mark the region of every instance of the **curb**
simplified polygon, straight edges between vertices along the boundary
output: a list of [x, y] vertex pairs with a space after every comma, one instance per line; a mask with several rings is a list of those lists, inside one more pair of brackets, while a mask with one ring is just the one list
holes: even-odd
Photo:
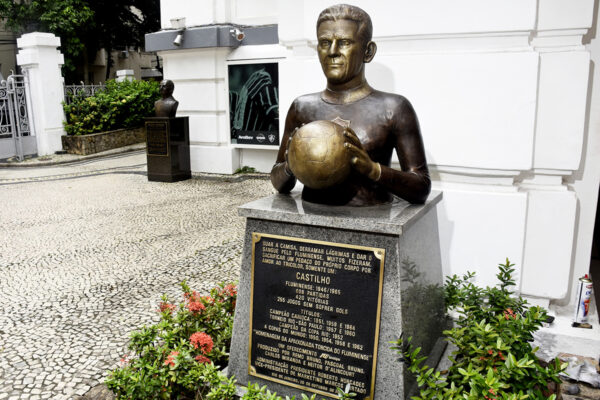
[[192, 172], [192, 179], [208, 180], [213, 181], [237, 182], [251, 179], [255, 179], [270, 180], [270, 174], [266, 173], [253, 173], [231, 174], [233, 175], [225, 174], [216, 174], [197, 172]]
[[78, 156], [74, 159], [54, 161], [42, 161], [25, 163], [21, 162], [0, 162], [0, 168], [30, 168], [52, 166], [69, 164], [101, 158], [133, 152], [144, 151], [145, 149], [145, 144], [124, 149], [119, 151], [112, 151], [109, 153], [100, 153], [84, 156]]

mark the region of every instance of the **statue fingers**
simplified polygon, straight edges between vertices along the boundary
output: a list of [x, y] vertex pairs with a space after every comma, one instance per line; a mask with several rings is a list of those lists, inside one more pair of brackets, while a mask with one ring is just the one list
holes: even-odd
[[361, 174], [363, 175], [367, 175], [368, 176], [371, 170], [370, 166], [371, 162], [364, 159], [360, 157], [352, 157], [351, 162], [352, 167]]
[[348, 142], [347, 141], [344, 145], [345, 147], [350, 153], [353, 157], [357, 157], [361, 159], [366, 159], [370, 161], [370, 158], [366, 152], [362, 148]]
[[288, 142], [291, 141], [291, 140], [296, 133], [298, 131], [299, 127], [297, 127], [290, 133], [289, 137]]
[[359, 157], [353, 157], [351, 160], [351, 164], [353, 168], [363, 175], [377, 182], [380, 179], [382, 171], [381, 170], [381, 166], [379, 163], [371, 161], [370, 159], [363, 159]]
[[287, 157], [287, 151], [289, 150], [292, 139], [296, 132], [297, 132], [298, 128], [296, 128], [289, 134], [288, 139], [286, 143], [286, 159]]
[[354, 131], [353, 129], [348, 126], [346, 126], [345, 128], [344, 126], [344, 131], [349, 133], [351, 135], [357, 138], [358, 138], [358, 137]]
[[361, 148], [362, 148], [362, 145], [359, 138], [353, 130], [349, 128], [345, 128], [344, 132], [344, 136], [347, 141], [351, 143], [355, 146]]

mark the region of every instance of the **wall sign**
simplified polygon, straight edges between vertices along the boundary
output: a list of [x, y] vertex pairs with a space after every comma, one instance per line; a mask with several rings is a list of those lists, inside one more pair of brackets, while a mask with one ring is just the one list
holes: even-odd
[[240, 64], [228, 66], [229, 86], [229, 99], [230, 121], [231, 142], [235, 144], [247, 144], [271, 146], [279, 146], [279, 110], [278, 63], [259, 63], [257, 64]]

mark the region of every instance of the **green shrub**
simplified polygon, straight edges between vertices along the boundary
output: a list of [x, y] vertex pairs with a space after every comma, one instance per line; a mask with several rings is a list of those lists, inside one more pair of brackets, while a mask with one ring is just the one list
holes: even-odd
[[255, 168], [247, 166], [242, 166], [244, 167], [238, 168], [235, 170], [234, 174], [240, 174], [255, 173], [257, 172]]
[[182, 286], [183, 292], [183, 301], [178, 305], [171, 303], [165, 295], [157, 308], [161, 318], [157, 325], [146, 327], [132, 333], [129, 348], [131, 354], [121, 359], [123, 366], [111, 372], [105, 384], [121, 399], [160, 399], [193, 398], [198, 395], [207, 400], [221, 400], [232, 399], [235, 391], [233, 379], [228, 380], [218, 370], [227, 364], [233, 324], [233, 314], [238, 291], [234, 285], [225, 285], [212, 289], [209, 296], [201, 296], [184, 282]]
[[158, 83], [149, 81], [130, 81], [118, 82], [111, 80], [106, 83], [106, 89], [90, 97], [84, 98], [75, 98], [71, 104], [62, 104], [67, 118], [64, 124], [67, 135], [81, 135], [141, 126], [144, 118], [154, 115], [154, 102], [160, 98]]
[[[183, 300], [178, 306], [164, 296], [158, 306], [160, 321], [155, 325], [132, 332], [129, 347], [131, 354], [123, 357], [120, 367], [111, 371], [105, 383], [116, 395], [117, 399], [139, 400], [158, 399], [232, 400], [236, 398], [235, 377], [228, 378], [220, 371], [228, 362], [233, 322], [233, 317], [237, 296], [237, 288], [232, 284], [220, 286], [211, 290], [210, 295], [201, 296], [182, 282]], [[271, 393], [267, 387], [249, 383], [241, 400], [284, 400], [275, 393]], [[356, 395], [349, 393], [350, 385], [344, 390], [338, 389], [338, 400], [350, 400]], [[316, 395], [309, 396], [302, 394], [302, 400], [316, 400]], [[285, 400], [295, 400], [287, 396]]]
[[511, 276], [515, 270], [507, 259], [505, 264], [500, 264], [497, 276], [500, 282], [498, 287], [479, 288], [470, 282], [474, 274], [468, 273], [461, 278], [455, 275], [447, 278], [445, 286], [446, 307], [458, 315], [455, 328], [444, 331], [450, 342], [458, 347], [450, 359], [453, 363], [446, 376], [423, 363], [427, 357], [419, 357], [420, 348], [413, 349], [409, 338], [406, 342], [401, 339], [395, 342], [395, 347], [410, 371], [416, 375], [420, 393], [412, 399], [457, 399], [470, 400], [483, 399], [490, 400], [494, 399], [515, 400], [556, 399], [556, 395], [548, 393], [547, 386], [550, 382], [560, 383], [558, 375], [567, 366], [557, 361], [547, 366], [542, 366], [529, 342], [533, 340], [532, 334], [539, 329], [547, 317], [546, 311], [539, 307], [528, 307], [525, 300], [516, 295], [509, 289], [515, 284]]

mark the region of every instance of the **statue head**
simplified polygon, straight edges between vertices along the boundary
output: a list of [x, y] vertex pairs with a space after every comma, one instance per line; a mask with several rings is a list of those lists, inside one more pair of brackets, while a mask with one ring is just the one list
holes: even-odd
[[166, 98], [171, 97], [174, 91], [174, 83], [170, 80], [164, 80], [160, 82], [160, 84], [159, 88], [162, 99]]
[[376, 46], [372, 40], [372, 23], [368, 14], [358, 7], [344, 4], [340, 4], [329, 7], [321, 12], [317, 21], [318, 56], [324, 73], [329, 83], [338, 85], [347, 83], [364, 73], [364, 64], [372, 60], [376, 51]]

